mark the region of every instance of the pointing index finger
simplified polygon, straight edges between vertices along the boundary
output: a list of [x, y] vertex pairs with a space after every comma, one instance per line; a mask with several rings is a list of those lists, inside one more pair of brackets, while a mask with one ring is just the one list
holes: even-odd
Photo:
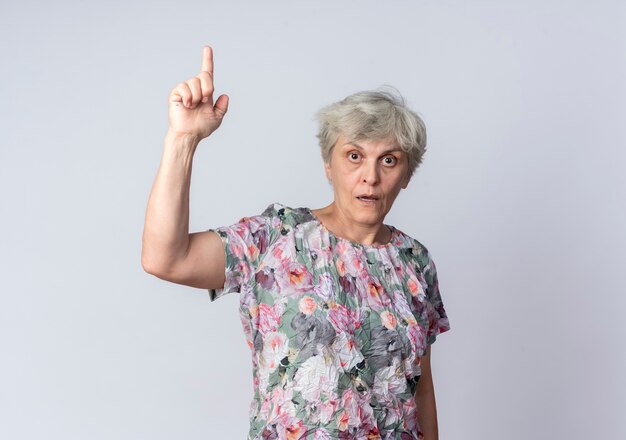
[[210, 76], [213, 77], [213, 55], [211, 46], [205, 45], [203, 48], [203, 50], [202, 71], [205, 71], [209, 72]]

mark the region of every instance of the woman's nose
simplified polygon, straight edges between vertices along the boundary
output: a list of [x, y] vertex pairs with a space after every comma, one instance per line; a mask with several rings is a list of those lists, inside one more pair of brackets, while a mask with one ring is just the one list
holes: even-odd
[[363, 167], [363, 174], [362, 178], [364, 183], [367, 183], [371, 185], [377, 184], [379, 180], [379, 171], [376, 163], [366, 164]]

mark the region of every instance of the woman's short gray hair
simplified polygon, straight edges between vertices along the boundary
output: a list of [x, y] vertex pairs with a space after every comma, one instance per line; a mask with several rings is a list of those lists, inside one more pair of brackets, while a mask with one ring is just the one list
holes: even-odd
[[426, 150], [426, 127], [420, 116], [406, 106], [405, 100], [396, 89], [396, 94], [379, 89], [378, 90], [357, 92], [318, 111], [315, 116], [319, 123], [319, 131], [316, 136], [319, 140], [322, 157], [326, 163], [330, 163], [333, 148], [339, 136], [343, 135], [351, 142], [362, 140], [382, 141], [386, 140], [396, 143], [401, 149], [407, 153], [409, 165], [409, 178], [422, 162], [422, 157]]

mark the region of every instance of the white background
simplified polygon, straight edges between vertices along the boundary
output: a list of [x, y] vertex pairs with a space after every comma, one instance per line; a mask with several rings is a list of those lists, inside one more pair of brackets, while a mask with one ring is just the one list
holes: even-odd
[[234, 223], [242, 216], [258, 214], [271, 202], [318, 208], [332, 201], [316, 142], [315, 110], [354, 92], [392, 83], [428, 124], [428, 150], [408, 189], [401, 194], [386, 220], [428, 246], [437, 265], [442, 296], [452, 328], [434, 343], [432, 358], [441, 439], [625, 439], [625, 363], [626, 162], [624, 125], [626, 116], [626, 8], [622, 1], [369, 1], [206, 1], [4, 2], [0, 7], [0, 195], [2, 202], [0, 256], [0, 437], [7, 439], [244, 439], [248, 429], [247, 411], [252, 392], [251, 365], [233, 294], [210, 304], [208, 292], [163, 281], [144, 272], [140, 262], [144, 210], [160, 160], [167, 123], [167, 96], [175, 84], [199, 73], [203, 44], [214, 47], [216, 92], [230, 95], [230, 109], [220, 129], [200, 145], [194, 159], [191, 199], [191, 232]]

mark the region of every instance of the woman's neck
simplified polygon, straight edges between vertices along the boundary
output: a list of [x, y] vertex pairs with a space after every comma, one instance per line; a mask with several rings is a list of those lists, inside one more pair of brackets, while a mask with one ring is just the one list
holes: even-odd
[[354, 220], [347, 215], [333, 202], [331, 204], [323, 208], [311, 210], [311, 213], [321, 222], [324, 227], [338, 237], [366, 245], [386, 245], [391, 239], [391, 230], [382, 222], [373, 225], [360, 223]]

